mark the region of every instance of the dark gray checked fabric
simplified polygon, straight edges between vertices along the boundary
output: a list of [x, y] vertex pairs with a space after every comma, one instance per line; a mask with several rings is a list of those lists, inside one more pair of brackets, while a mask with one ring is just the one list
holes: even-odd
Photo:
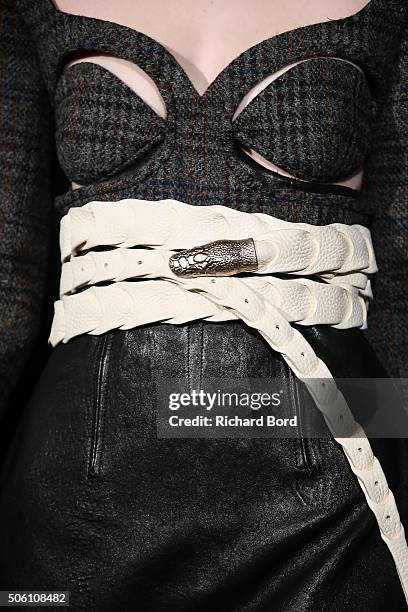
[[349, 63], [326, 59], [311, 59], [295, 66], [265, 88], [240, 114], [234, 124], [235, 136], [239, 142], [252, 148], [282, 169], [297, 177], [308, 180], [337, 181], [352, 174], [363, 167], [370, 142], [370, 129], [375, 109], [367, 81], [363, 73]]
[[50, 244], [50, 231], [52, 215], [52, 197], [51, 182], [53, 167], [53, 124], [49, 101], [44, 83], [39, 70], [39, 62], [35, 44], [24, 21], [12, 2], [1, 2], [0, 17], [0, 288], [0, 416], [3, 411], [6, 398], [15, 386], [35, 342], [41, 320], [46, 280], [47, 256]]
[[408, 378], [408, 317], [407, 306], [408, 284], [408, 146], [407, 137], [408, 115], [408, 32], [406, 28], [399, 49], [399, 56], [394, 65], [390, 66], [391, 82], [389, 87], [382, 97], [373, 135], [369, 158], [367, 163], [363, 197], [363, 201], [369, 202], [374, 212], [371, 228], [380, 272], [376, 277], [374, 287], [375, 297], [370, 314], [368, 336], [392, 374]]
[[55, 121], [59, 160], [62, 168], [68, 177], [81, 185], [108, 178], [129, 166], [133, 165], [135, 161], [163, 139], [165, 134], [165, 121], [160, 117], [136, 95], [132, 95], [125, 84], [101, 66], [94, 64], [76, 64], [64, 72], [55, 93]]

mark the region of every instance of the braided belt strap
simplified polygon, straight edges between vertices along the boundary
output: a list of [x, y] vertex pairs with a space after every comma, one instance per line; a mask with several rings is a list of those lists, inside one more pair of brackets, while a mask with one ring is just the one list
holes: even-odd
[[[368, 302], [372, 299], [370, 277], [377, 269], [369, 231], [364, 226], [336, 224], [321, 226], [286, 222], [265, 214], [249, 214], [221, 206], [193, 206], [173, 200], [152, 202], [144, 200], [123, 200], [119, 202], [92, 202], [69, 211], [61, 220], [60, 241], [62, 264], [59, 300], [55, 302], [55, 312], [49, 341], [54, 346], [82, 333], [99, 334], [115, 328], [126, 329], [154, 322], [177, 324], [199, 319], [215, 322], [238, 319], [259, 332], [273, 349], [281, 354], [297, 377], [304, 382], [336, 441], [341, 445], [352, 470], [357, 477], [369, 506], [377, 520], [381, 535], [393, 557], [408, 602], [408, 548], [393, 494], [389, 489], [384, 473], [361, 426], [356, 422], [329, 370], [302, 335], [290, 323], [305, 325], [327, 324], [337, 328], [366, 327]], [[105, 281], [114, 281], [106, 286], [94, 285]], [[108, 249], [89, 252], [95, 247]]]

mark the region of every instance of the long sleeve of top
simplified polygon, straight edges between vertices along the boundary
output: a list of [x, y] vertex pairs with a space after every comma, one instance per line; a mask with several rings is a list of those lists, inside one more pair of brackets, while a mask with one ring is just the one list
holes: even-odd
[[363, 188], [363, 195], [375, 215], [371, 228], [379, 271], [374, 282], [374, 300], [369, 316], [369, 336], [390, 376], [407, 378], [408, 374], [408, 119], [408, 35], [406, 30], [402, 37], [396, 61], [390, 67], [390, 83], [379, 107], [373, 138], [371, 153], [367, 164], [365, 184]]
[[51, 190], [53, 143], [52, 116], [34, 44], [13, 0], [0, 0], [0, 420], [12, 392], [33, 349], [39, 331], [45, 290], [45, 283], [51, 224], [52, 195]]

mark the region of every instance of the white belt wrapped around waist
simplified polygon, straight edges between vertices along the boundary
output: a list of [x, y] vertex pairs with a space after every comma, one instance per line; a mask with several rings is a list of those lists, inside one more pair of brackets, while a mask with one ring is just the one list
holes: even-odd
[[[356, 474], [369, 506], [376, 516], [382, 537], [393, 556], [405, 594], [408, 600], [408, 552], [404, 531], [395, 502], [382, 469], [361, 426], [355, 421], [327, 366], [316, 355], [307, 341], [290, 323], [305, 325], [325, 324], [341, 329], [366, 327], [368, 302], [372, 298], [370, 278], [377, 270], [369, 230], [359, 225], [334, 224], [322, 226], [286, 222], [265, 214], [240, 212], [223, 206], [193, 206], [174, 200], [149, 201], [132, 199], [115, 202], [91, 202], [79, 208], [73, 208], [61, 219], [60, 240], [62, 267], [59, 299], [55, 304], [55, 312], [49, 341], [54, 346], [81, 334], [100, 334], [116, 328], [125, 329], [156, 322], [179, 324], [199, 319], [216, 322], [238, 319], [260, 332], [272, 348], [281, 354], [297, 377], [305, 383], [336, 441], [342, 446], [352, 470]], [[94, 286], [105, 281], [111, 284]]]

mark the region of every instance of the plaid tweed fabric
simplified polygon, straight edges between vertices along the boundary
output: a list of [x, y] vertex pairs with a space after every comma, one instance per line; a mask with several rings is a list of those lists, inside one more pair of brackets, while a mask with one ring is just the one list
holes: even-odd
[[338, 181], [340, 177], [346, 177], [359, 170], [363, 166], [370, 141], [370, 126], [375, 108], [366, 79], [360, 71], [347, 62], [326, 59], [313, 59], [297, 65], [268, 86], [244, 109], [235, 122], [235, 136], [243, 145], [247, 145], [291, 174], [307, 180]]
[[[55, 92], [56, 124], [56, 137], [60, 164], [67, 176], [81, 185], [108, 178], [133, 164], [152, 147], [164, 139], [165, 133], [165, 121], [160, 117], [136, 95], [131, 95], [126, 85], [104, 68], [95, 64], [77, 64], [65, 72], [60, 80]], [[138, 127], [129, 129], [129, 125]]]
[[50, 233], [52, 206], [51, 181], [53, 146], [53, 125], [47, 93], [39, 69], [36, 47], [27, 27], [12, 1], [2, 1], [0, 5], [0, 345], [0, 417], [6, 399], [16, 383], [29, 354], [33, 347], [38, 330], [42, 312]]
[[406, 28], [399, 47], [399, 56], [393, 67], [390, 87], [387, 92], [383, 95], [373, 134], [371, 151], [367, 163], [363, 197], [365, 202], [369, 202], [374, 212], [371, 228], [378, 264], [382, 274], [378, 274], [374, 286], [375, 298], [370, 314], [368, 336], [391, 373], [395, 376], [408, 377], [408, 311], [407, 306], [408, 284], [408, 144], [407, 137], [408, 115], [408, 32]]

